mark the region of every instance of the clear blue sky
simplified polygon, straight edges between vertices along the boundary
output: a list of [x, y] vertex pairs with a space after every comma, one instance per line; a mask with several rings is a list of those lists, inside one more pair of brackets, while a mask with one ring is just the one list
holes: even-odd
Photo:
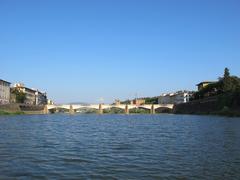
[[185, 89], [190, 90], [196, 90], [195, 84], [203, 80], [216, 80], [223, 72], [224, 67], [229, 67], [232, 74], [240, 76], [240, 0], [120, 0], [43, 0], [39, 1], [11, 0], [0, 0], [0, 78], [15, 82], [24, 82], [27, 86], [46, 90], [50, 98], [57, 102], [97, 102], [100, 97], [104, 98], [106, 102], [111, 102], [116, 98], [125, 99], [135, 97], [136, 92], [139, 96], [155, 96], [162, 93]]

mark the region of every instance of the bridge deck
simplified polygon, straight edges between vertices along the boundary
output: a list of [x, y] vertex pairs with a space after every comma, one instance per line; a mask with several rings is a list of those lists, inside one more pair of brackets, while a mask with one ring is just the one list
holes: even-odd
[[73, 110], [86, 108], [87, 109], [95, 109], [99, 110], [100, 108], [103, 109], [115, 108], [126, 109], [126, 106], [128, 109], [141, 108], [152, 110], [150, 109], [166, 108], [173, 109], [174, 104], [156, 104], [150, 105], [152, 104], [138, 105], [119, 105], [101, 104], [94, 104], [90, 105], [47, 105], [47, 110], [60, 108], [65, 109], [69, 109], [67, 110], [73, 109]]

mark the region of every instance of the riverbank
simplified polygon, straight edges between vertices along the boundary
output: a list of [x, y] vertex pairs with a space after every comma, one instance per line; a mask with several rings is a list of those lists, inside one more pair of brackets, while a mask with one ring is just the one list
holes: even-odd
[[222, 110], [220, 111], [209, 112], [205, 112], [199, 113], [201, 112], [192, 113], [194, 112], [188, 113], [184, 113], [178, 112], [173, 114], [185, 115], [183, 114], [192, 115], [212, 115], [219, 116], [234, 117], [240, 117], [240, 112], [235, 110]]
[[240, 110], [231, 110], [227, 108], [225, 109], [224, 109], [220, 111], [212, 112], [211, 115], [218, 115], [222, 116], [235, 117], [240, 117]]
[[215, 115], [233, 117], [240, 117], [240, 107], [238, 106], [228, 106], [228, 104], [222, 102], [223, 100], [223, 96], [221, 95], [217, 96], [215, 96], [202, 99], [188, 102], [189, 103], [186, 103], [175, 105], [173, 112], [175, 114], [186, 114], [205, 115]]
[[35, 115], [44, 114], [42, 111], [6, 111], [0, 110], [0, 115], [32, 115], [37, 114]]
[[26, 113], [20, 111], [14, 112], [9, 112], [0, 110], [0, 115], [21, 115]]
[[43, 114], [44, 106], [27, 105], [23, 104], [6, 104], [4, 105], [0, 105], [0, 115], [14, 115], [31, 114]]

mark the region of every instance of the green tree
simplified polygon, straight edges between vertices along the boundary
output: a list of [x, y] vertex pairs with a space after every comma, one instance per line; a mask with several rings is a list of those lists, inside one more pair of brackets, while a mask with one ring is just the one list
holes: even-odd
[[224, 78], [229, 78], [230, 76], [230, 72], [228, 68], [225, 68], [224, 71]]
[[14, 95], [15, 93], [16, 98], [16, 102], [19, 103], [24, 103], [26, 99], [26, 94], [23, 92], [16, 89], [15, 88], [12, 92]]
[[226, 92], [231, 91], [233, 87], [232, 88], [233, 85], [231, 81], [230, 73], [228, 68], [225, 68], [224, 73], [224, 75], [222, 80], [223, 90], [222, 88], [223, 92]]
[[143, 99], [145, 99], [145, 104], [158, 104], [158, 98], [156, 97], [148, 97]]
[[240, 86], [240, 79], [236, 76], [231, 76], [228, 68], [225, 68], [223, 77], [220, 77], [218, 82], [210, 84], [199, 91], [195, 93], [193, 99], [201, 99], [205, 97], [205, 96], [207, 97], [227, 93], [235, 93], [239, 92]]
[[239, 78], [235, 76], [231, 76], [228, 68], [225, 68], [224, 73], [224, 75], [222, 79], [220, 79], [220, 83], [222, 84], [222, 91], [225, 92], [235, 92], [238, 88], [239, 90], [240, 84], [240, 80]]

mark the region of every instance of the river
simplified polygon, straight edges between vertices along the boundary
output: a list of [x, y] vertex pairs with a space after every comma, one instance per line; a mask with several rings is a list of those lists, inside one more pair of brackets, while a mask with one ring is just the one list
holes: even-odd
[[232, 118], [213, 116], [169, 115], [78, 115], [57, 114], [53, 115], [31, 115], [9, 116], [0, 116], [0, 179], [94, 179], [240, 179], [240, 118]]

